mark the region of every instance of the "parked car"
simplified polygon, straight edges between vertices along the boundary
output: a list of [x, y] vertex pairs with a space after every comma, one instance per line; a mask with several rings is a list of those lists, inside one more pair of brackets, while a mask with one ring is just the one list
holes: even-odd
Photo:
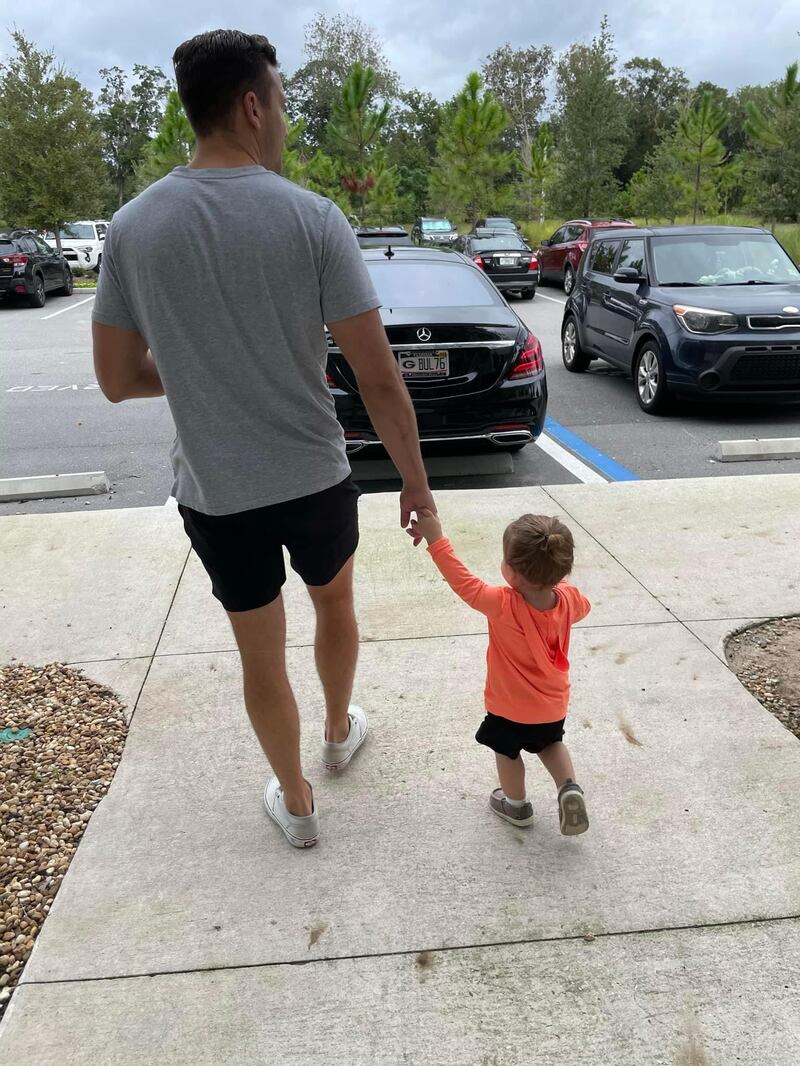
[[486, 218], [480, 219], [475, 224], [474, 230], [486, 230], [491, 232], [511, 231], [521, 233], [520, 228], [510, 218], [502, 216], [487, 216]]
[[[102, 220], [67, 223], [60, 231], [62, 251], [72, 269], [92, 270], [98, 273], [101, 267], [104, 242], [109, 223]], [[55, 243], [55, 235], [52, 231], [45, 234], [45, 239], [52, 244]]]
[[565, 367], [575, 373], [587, 370], [592, 360], [598, 357], [633, 374], [637, 399], [643, 411], [653, 414], [664, 412], [674, 394], [694, 395], [705, 399], [800, 402], [800, 271], [773, 235], [764, 229], [715, 226], [631, 228], [623, 232], [597, 231], [580, 267], [574, 288], [566, 303], [562, 327], [562, 354]]
[[25, 298], [31, 306], [40, 308], [45, 305], [47, 293], [71, 295], [73, 290], [73, 277], [66, 259], [31, 230], [15, 230], [9, 233], [0, 233], [0, 294], [7, 298]]
[[416, 244], [422, 246], [434, 246], [438, 245], [451, 246], [458, 240], [458, 232], [455, 226], [446, 218], [421, 217], [416, 220], [411, 232], [412, 241]]
[[549, 239], [541, 241], [538, 253], [542, 280], [553, 281], [563, 285], [564, 290], [568, 295], [572, 290], [579, 265], [594, 230], [610, 227], [633, 226], [632, 221], [625, 219], [579, 219], [567, 222], [558, 229]]
[[454, 246], [470, 258], [502, 292], [518, 292], [524, 299], [533, 300], [539, 280], [538, 259], [521, 236], [511, 230], [490, 236], [479, 236], [473, 233], [460, 238]]
[[[483, 273], [463, 256], [442, 250], [399, 248], [390, 255], [387, 250], [368, 250], [363, 255], [382, 304], [381, 311], [389, 342], [398, 359], [416, 411], [421, 441], [486, 441], [504, 450], [517, 451], [542, 433], [547, 403], [547, 389], [541, 345]], [[329, 336], [328, 381], [350, 453], [379, 447], [380, 443], [359, 394], [354, 373]]]
[[360, 247], [364, 248], [395, 247], [409, 247], [414, 244], [406, 228], [398, 226], [386, 226], [384, 227], [356, 227], [355, 231]]

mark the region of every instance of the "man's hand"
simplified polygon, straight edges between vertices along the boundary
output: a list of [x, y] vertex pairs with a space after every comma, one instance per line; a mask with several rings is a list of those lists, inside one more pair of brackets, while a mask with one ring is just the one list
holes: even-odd
[[422, 539], [421, 535], [416, 535], [410, 525], [412, 513], [419, 517], [424, 510], [436, 516], [437, 510], [430, 488], [426, 484], [420, 487], [404, 486], [400, 498], [401, 520], [401, 527], [407, 531], [414, 541], [414, 547], [418, 546]]
[[417, 518], [412, 521], [410, 533], [415, 539], [415, 546], [423, 537], [429, 546], [443, 537], [442, 525], [437, 515], [429, 509], [422, 509], [417, 511]]

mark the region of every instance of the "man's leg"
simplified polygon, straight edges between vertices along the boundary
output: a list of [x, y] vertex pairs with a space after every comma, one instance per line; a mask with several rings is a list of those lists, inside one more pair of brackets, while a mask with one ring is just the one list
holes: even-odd
[[347, 739], [350, 726], [348, 714], [358, 655], [358, 633], [353, 600], [353, 580], [354, 558], [351, 558], [329, 584], [322, 586], [307, 586], [316, 614], [315, 661], [325, 694], [326, 708], [325, 740], [334, 743], [340, 743]]
[[296, 702], [286, 673], [285, 658], [285, 642], [286, 630], [283, 600], [281, 595], [267, 605], [253, 610], [228, 613], [242, 661], [245, 704], [252, 726], [282, 788], [286, 808], [292, 815], [305, 816], [312, 813], [312, 793], [301, 768], [299, 742], [299, 720]]

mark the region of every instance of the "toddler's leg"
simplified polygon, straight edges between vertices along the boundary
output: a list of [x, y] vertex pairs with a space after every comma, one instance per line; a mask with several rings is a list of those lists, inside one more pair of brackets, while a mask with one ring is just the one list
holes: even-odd
[[505, 796], [514, 802], [521, 803], [526, 799], [525, 784], [525, 765], [521, 756], [515, 759], [511, 759], [499, 753], [495, 753], [498, 775], [501, 787]]
[[550, 745], [537, 754], [539, 758], [554, 780], [557, 787], [561, 788], [567, 781], [575, 781], [575, 772], [569, 752], [564, 743], [559, 741]]
[[539, 758], [554, 780], [559, 791], [558, 796], [561, 832], [565, 835], [580, 835], [588, 829], [589, 822], [582, 790], [575, 782], [573, 764], [567, 748], [562, 742], [556, 742], [539, 752]]

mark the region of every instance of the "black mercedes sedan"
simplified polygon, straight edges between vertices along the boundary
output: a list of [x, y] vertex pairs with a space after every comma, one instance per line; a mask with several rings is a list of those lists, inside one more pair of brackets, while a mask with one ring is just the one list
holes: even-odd
[[573, 373], [588, 371], [593, 358], [601, 359], [632, 374], [638, 403], [647, 414], [666, 412], [675, 394], [713, 400], [800, 404], [800, 270], [770, 231], [754, 228], [714, 226], [677, 226], [597, 230], [581, 261], [575, 285], [566, 302], [562, 328], [562, 354], [565, 367]]
[[[402, 248], [364, 251], [364, 258], [382, 304], [381, 313], [391, 347], [395, 353], [415, 407], [421, 442], [484, 441], [506, 451], [517, 451], [541, 435], [547, 407], [545, 368], [540, 343], [480, 270], [462, 255], [439, 250]], [[329, 335], [328, 380], [350, 454], [380, 445], [361, 398], [353, 372]]]
[[530, 300], [534, 298], [540, 275], [538, 258], [520, 235], [512, 232], [501, 232], [484, 236], [476, 232], [461, 236], [454, 247], [470, 258], [502, 292], [516, 292], [524, 299]]

